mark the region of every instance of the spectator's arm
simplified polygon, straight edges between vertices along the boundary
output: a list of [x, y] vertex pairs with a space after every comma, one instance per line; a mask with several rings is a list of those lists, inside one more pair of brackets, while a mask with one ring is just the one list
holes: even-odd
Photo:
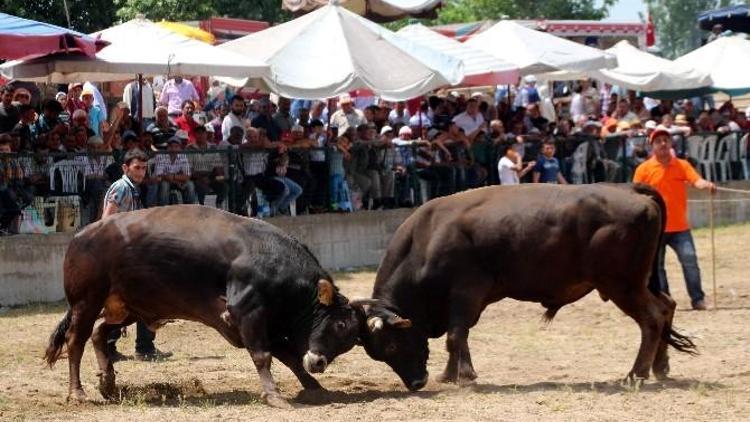
[[568, 184], [568, 183], [562, 175], [562, 174], [558, 172], [557, 177], [558, 183], [561, 184]]
[[527, 173], [533, 169], [536, 163], [534, 162], [536, 161], [532, 161], [528, 163], [526, 167], [521, 170], [518, 170], [518, 175], [519, 179], [524, 177]]
[[159, 99], [159, 104], [167, 107], [168, 103], [167, 85], [166, 84], [162, 87], [162, 91], [160, 92]]
[[117, 204], [113, 201], [107, 201], [107, 202], [102, 213], [101, 219], [102, 218], [103, 219], [111, 215], [116, 214], [119, 210], [119, 208]]
[[536, 171], [534, 171], [532, 175], [532, 179], [533, 183], [539, 183], [540, 179], [540, 173]]

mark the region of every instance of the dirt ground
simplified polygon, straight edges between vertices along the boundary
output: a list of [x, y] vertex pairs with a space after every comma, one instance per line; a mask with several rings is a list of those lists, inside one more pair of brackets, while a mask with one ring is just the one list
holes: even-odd
[[[598, 420], [750, 420], [750, 291], [749, 268], [750, 225], [719, 228], [716, 232], [719, 310], [692, 312], [674, 255], [669, 254], [669, 277], [679, 307], [674, 324], [698, 343], [701, 354], [695, 358], [671, 351], [672, 381], [648, 381], [639, 391], [624, 387], [619, 383], [633, 363], [640, 338], [636, 324], [610, 303], [603, 303], [595, 293], [561, 310], [551, 326], [541, 323], [542, 306], [508, 300], [490, 306], [470, 334], [470, 345], [478, 378], [476, 384], [460, 386], [439, 384], [431, 380], [423, 391], [409, 394], [387, 366], [370, 360], [360, 347], [338, 358], [319, 379], [330, 392], [312, 397], [304, 394], [289, 370], [275, 363], [274, 374], [285, 397], [292, 401], [295, 410], [274, 410], [261, 403], [258, 378], [246, 351], [231, 348], [217, 333], [196, 323], [179, 322], [159, 330], [157, 347], [176, 353], [170, 360], [157, 363], [126, 361], [116, 365], [122, 401], [104, 404], [96, 389], [94, 352], [88, 344], [81, 375], [92, 403], [75, 406], [66, 404], [67, 362], [62, 360], [52, 371], [44, 367], [41, 358], [47, 337], [63, 313], [64, 304], [25, 307], [0, 314], [0, 420], [147, 420], [151, 421], [200, 420], [344, 420], [349, 421], [392, 420]], [[349, 297], [369, 296], [375, 273], [371, 272], [336, 274], [337, 283]], [[695, 231], [704, 282], [710, 305], [712, 288], [709, 231]], [[431, 341], [430, 374], [440, 373], [447, 359], [443, 338]], [[121, 340], [122, 352], [133, 355], [133, 337]]]

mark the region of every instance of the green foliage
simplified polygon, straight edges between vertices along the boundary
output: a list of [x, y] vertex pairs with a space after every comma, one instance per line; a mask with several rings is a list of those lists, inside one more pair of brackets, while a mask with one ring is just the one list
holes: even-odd
[[488, 19], [492, 20], [503, 19], [571, 19], [600, 20], [607, 16], [609, 9], [617, 0], [604, 0], [600, 2], [593, 0], [580, 0], [576, 1], [562, 0], [527, 0], [523, 1], [509, 0], [448, 0], [440, 11], [436, 22], [442, 24], [462, 22], [470, 22]]
[[153, 21], [159, 21], [163, 20], [174, 21], [178, 21], [197, 20], [204, 19], [216, 14], [216, 10], [214, 6], [214, 2], [210, 0], [114, 0], [114, 4], [117, 9], [117, 16], [124, 20], [129, 20], [135, 18], [139, 13]]
[[[101, 0], [67, 0], [68, 4], [72, 29], [82, 32], [87, 33], [106, 28], [111, 26], [115, 20], [115, 9], [111, 1]], [[64, 27], [68, 27], [63, 0], [0, 0], [0, 11], [29, 19], [50, 23]]]
[[669, 58], [676, 58], [694, 49], [700, 45], [700, 38], [708, 35], [697, 29], [697, 16], [700, 12], [737, 3], [730, 0], [645, 0], [655, 25], [657, 40], [664, 55]]

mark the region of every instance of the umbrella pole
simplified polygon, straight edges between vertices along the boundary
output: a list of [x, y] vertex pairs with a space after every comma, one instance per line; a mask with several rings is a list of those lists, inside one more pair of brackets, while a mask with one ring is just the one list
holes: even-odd
[[138, 75], [138, 110], [139, 132], [139, 138], [143, 133], [143, 76], [140, 72]]

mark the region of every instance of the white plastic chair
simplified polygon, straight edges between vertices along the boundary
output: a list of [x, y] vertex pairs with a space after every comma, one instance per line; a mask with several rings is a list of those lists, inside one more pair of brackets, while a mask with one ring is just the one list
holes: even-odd
[[577, 147], [573, 155], [573, 164], [571, 170], [571, 175], [572, 183], [577, 184], [584, 184], [588, 183], [587, 167], [586, 162], [588, 151], [588, 142], [584, 142]]
[[716, 154], [715, 161], [716, 166], [713, 169], [717, 171], [716, 180], [729, 181], [731, 174], [730, 162], [731, 146], [731, 138], [735, 137], [733, 133], [722, 138], [718, 143], [715, 154]]
[[745, 180], [750, 180], [750, 175], [748, 159], [748, 142], [750, 134], [747, 134], [743, 136], [739, 142], [738, 158], [742, 166], [744, 176]]
[[59, 172], [62, 182], [62, 193], [80, 193], [78, 189], [79, 180], [80, 178], [82, 186], [81, 189], [85, 191], [85, 184], [84, 169], [80, 162], [76, 160], [62, 160], [51, 165], [49, 170], [50, 180], [50, 189], [55, 192], [55, 173]]
[[693, 135], [686, 138], [687, 145], [687, 152], [689, 157], [699, 160], [700, 155], [701, 145], [704, 139], [704, 137], [700, 135]]
[[713, 181], [716, 179], [714, 166], [716, 154], [716, 144], [718, 136], [716, 135], [706, 135], [702, 142], [701, 142], [698, 159], [698, 164], [705, 179], [709, 181]]

